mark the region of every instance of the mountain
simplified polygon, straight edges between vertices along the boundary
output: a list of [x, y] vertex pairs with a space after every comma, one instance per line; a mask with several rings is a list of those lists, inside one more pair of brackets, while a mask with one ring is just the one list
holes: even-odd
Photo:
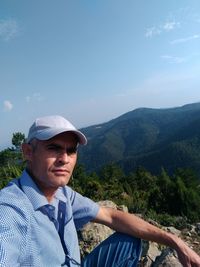
[[142, 166], [154, 173], [160, 172], [163, 166], [167, 171], [172, 172], [178, 167], [185, 168], [191, 168], [200, 174], [200, 103], [194, 103], [174, 108], [162, 109], [142, 108], [136, 109], [110, 121], [102, 124], [96, 125], [81, 129], [88, 139], [88, 145], [80, 149], [79, 162], [83, 164], [87, 171], [97, 171], [103, 166], [110, 163], [116, 163], [123, 167], [125, 172], [133, 171], [138, 166]]

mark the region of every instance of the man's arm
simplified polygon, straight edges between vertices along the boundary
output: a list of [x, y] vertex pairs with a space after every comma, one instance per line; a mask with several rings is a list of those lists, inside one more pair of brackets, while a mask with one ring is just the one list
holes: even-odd
[[176, 236], [161, 229], [152, 225], [138, 217], [132, 214], [113, 209], [112, 208], [100, 207], [99, 211], [96, 217], [93, 221], [99, 223], [103, 224], [115, 230], [116, 231], [128, 234], [142, 239], [156, 242], [170, 247], [176, 250], [180, 261], [184, 267], [200, 267], [200, 256], [196, 254], [193, 250], [188, 247], [185, 242]]

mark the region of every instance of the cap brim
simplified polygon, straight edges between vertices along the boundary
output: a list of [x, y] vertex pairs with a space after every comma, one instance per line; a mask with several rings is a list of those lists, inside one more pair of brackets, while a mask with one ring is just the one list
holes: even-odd
[[87, 143], [87, 139], [83, 133], [77, 130], [68, 130], [61, 128], [59, 129], [47, 129], [39, 131], [38, 131], [34, 137], [39, 140], [48, 140], [54, 137], [59, 134], [66, 132], [70, 132], [74, 133], [77, 137], [78, 139], [78, 143], [82, 145], [86, 145]]

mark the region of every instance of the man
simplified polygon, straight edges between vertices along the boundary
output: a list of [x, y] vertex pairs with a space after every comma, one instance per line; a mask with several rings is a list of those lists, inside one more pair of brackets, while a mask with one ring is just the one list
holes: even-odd
[[[67, 266], [101, 267], [120, 266], [136, 266], [141, 252], [141, 239], [149, 240], [164, 244], [176, 249], [180, 261], [185, 267], [200, 266], [200, 257], [193, 251], [179, 238], [156, 227], [149, 224], [136, 216], [109, 208], [100, 207], [91, 200], [75, 192], [67, 186], [77, 160], [77, 146], [87, 144], [86, 137], [64, 118], [60, 116], [49, 116], [36, 119], [29, 131], [27, 141], [22, 146], [24, 157], [27, 163], [26, 169], [18, 179], [14, 179], [8, 186], [1, 190], [0, 197], [0, 266], [10, 267], [23, 266], [48, 267]], [[100, 223], [115, 229], [116, 233], [103, 242], [90, 254], [83, 261], [80, 266], [80, 259], [77, 234], [77, 230], [90, 221]]]

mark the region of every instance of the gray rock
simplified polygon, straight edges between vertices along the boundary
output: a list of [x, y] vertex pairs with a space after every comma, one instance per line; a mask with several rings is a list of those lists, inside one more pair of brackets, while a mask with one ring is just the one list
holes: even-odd
[[152, 265], [152, 267], [182, 267], [182, 265], [179, 261], [176, 254], [172, 249], [168, 248], [167, 248], [163, 250], [160, 256], [157, 257], [155, 261]]
[[[114, 231], [108, 227], [107, 226], [95, 223], [89, 223], [84, 226], [84, 227], [79, 233], [79, 241], [81, 254], [83, 257], [89, 253], [100, 243], [112, 234]], [[117, 209], [117, 205], [111, 201], [101, 201], [98, 203], [102, 206], [104, 206], [112, 208]]]
[[198, 234], [200, 234], [200, 223], [197, 223], [196, 225], [196, 229], [195, 229]]
[[181, 233], [182, 232], [174, 227], [170, 226], [168, 227], [163, 227], [164, 230], [171, 233], [177, 235], [175, 236], [180, 236]]
[[142, 246], [142, 255], [141, 260], [138, 267], [151, 267], [152, 265], [152, 264], [161, 253], [161, 251], [158, 244], [154, 242], [143, 241]]

